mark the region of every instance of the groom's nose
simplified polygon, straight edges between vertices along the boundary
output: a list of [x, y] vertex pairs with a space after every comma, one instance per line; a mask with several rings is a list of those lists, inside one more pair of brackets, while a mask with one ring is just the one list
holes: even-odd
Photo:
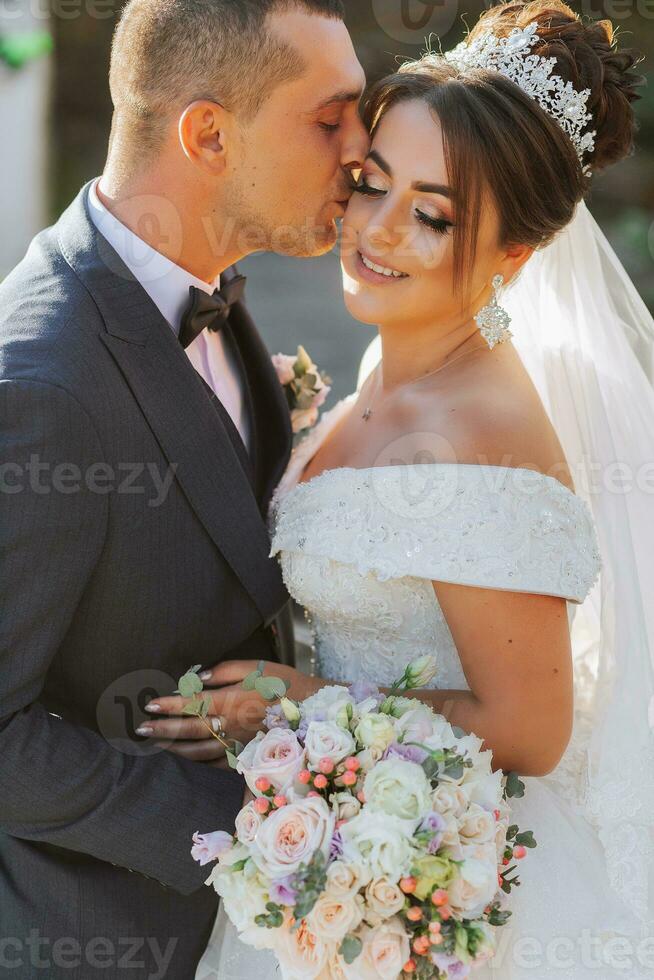
[[369, 134], [359, 115], [355, 113], [343, 131], [341, 155], [341, 165], [346, 171], [360, 170], [368, 154], [370, 143]]

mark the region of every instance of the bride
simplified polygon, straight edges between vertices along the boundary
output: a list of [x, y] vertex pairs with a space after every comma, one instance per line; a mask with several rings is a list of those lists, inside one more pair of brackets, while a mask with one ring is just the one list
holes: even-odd
[[[652, 692], [652, 538], [653, 322], [583, 203], [591, 175], [629, 153], [633, 142], [634, 57], [616, 50], [609, 22], [586, 24], [558, 0], [496, 6], [483, 15], [465, 43], [444, 56], [430, 53], [374, 86], [365, 108], [373, 142], [344, 221], [342, 265], [347, 306], [356, 319], [379, 326], [379, 340], [359, 390], [332, 409], [297, 449], [274, 502], [273, 541], [290, 594], [305, 607], [315, 636], [315, 677], [271, 664], [269, 670], [291, 680], [291, 696], [304, 698], [329, 681], [390, 683], [408, 661], [426, 652], [438, 656], [440, 670], [431, 687], [416, 693], [455, 725], [479, 735], [494, 752], [494, 766], [525, 775], [525, 798], [512, 801], [516, 823], [533, 829], [539, 848], [529, 857], [494, 959], [476, 974], [508, 980], [652, 976], [654, 956], [651, 897], [654, 762], [648, 708]], [[222, 912], [196, 980], [270, 980], [279, 973], [272, 953], [244, 947]], [[237, 686], [252, 664], [232, 661], [213, 670], [213, 707], [231, 733], [250, 738], [261, 725], [262, 708]], [[356, 977], [356, 961], [342, 976]]]

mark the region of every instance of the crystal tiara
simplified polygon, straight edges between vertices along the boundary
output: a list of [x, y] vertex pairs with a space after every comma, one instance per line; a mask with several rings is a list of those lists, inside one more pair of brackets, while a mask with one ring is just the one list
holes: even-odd
[[[594, 149], [596, 131], [585, 128], [592, 122], [592, 116], [587, 109], [587, 102], [592, 90], [577, 91], [570, 82], [553, 73], [557, 63], [555, 57], [547, 58], [528, 52], [538, 41], [538, 24], [533, 22], [524, 29], [514, 28], [507, 37], [499, 37], [491, 32], [485, 32], [470, 43], [464, 41], [445, 54], [445, 58], [460, 71], [482, 68], [497, 72], [515, 83], [555, 120], [572, 141], [580, 162], [583, 166], [583, 156]], [[584, 172], [588, 172], [589, 167], [584, 167]]]

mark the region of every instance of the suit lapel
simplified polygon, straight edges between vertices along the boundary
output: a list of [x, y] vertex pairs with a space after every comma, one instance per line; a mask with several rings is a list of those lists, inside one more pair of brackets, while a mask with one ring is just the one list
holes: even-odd
[[[252, 452], [255, 471], [255, 485], [262, 512], [265, 514], [273, 492], [287, 465], [292, 446], [292, 435], [290, 415], [284, 392], [272, 363], [271, 355], [263, 343], [243, 302], [238, 302], [231, 310], [229, 324], [241, 367], [247, 380], [247, 393], [252, 424]], [[234, 266], [224, 272], [225, 279], [237, 273]]]
[[265, 623], [270, 621], [287, 598], [277, 563], [269, 558], [270, 543], [253, 490], [223, 424], [188, 357], [154, 303], [91, 222], [86, 211], [86, 185], [56, 226], [61, 250], [92, 296], [105, 322], [106, 333], [100, 336], [129, 386], [192, 508], [256, 605]]

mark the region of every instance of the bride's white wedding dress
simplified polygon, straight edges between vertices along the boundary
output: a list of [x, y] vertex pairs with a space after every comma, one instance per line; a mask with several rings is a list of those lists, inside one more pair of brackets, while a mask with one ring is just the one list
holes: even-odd
[[[598, 580], [601, 561], [589, 506], [554, 478], [526, 469], [444, 463], [364, 469], [335, 469], [298, 486], [303, 468], [357, 396], [349, 397], [325, 414], [316, 429], [298, 446], [273, 503], [273, 553], [278, 554], [288, 590], [309, 613], [320, 675], [340, 683], [365, 679], [383, 686], [392, 683], [408, 661], [425, 652], [437, 656], [439, 668], [433, 687], [469, 689], [455, 645], [431, 583], [438, 580], [485, 588], [554, 595], [567, 598], [570, 619]], [[522, 829], [532, 829], [539, 846], [524, 861], [521, 887], [513, 892], [507, 904], [514, 911], [510, 924], [498, 930], [499, 950], [494, 960], [473, 975], [480, 979], [500, 976], [503, 980], [605, 980], [613, 976], [646, 977], [636, 962], [627, 973], [599, 965], [598, 951], [620, 927], [628, 928], [609, 885], [601, 844], [579, 808], [583, 787], [585, 737], [584, 704], [578, 704], [574, 735], [559, 766], [545, 778], [525, 778], [525, 798], [512, 801], [515, 819]], [[196, 977], [200, 980], [272, 980], [280, 975], [272, 954], [243, 947], [222, 911]]]

